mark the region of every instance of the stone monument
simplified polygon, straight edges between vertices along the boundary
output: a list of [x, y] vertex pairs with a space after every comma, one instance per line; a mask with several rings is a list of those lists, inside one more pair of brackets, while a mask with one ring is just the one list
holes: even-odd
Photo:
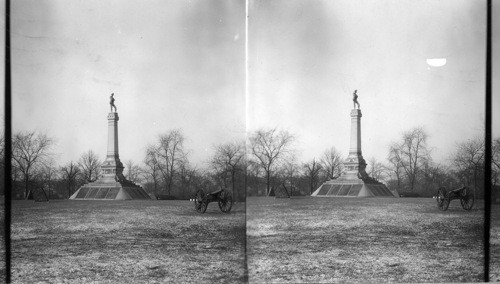
[[113, 93], [110, 98], [110, 106], [115, 108], [115, 112], [111, 111], [108, 115], [108, 141], [106, 158], [101, 167], [101, 175], [96, 181], [83, 185], [69, 198], [77, 200], [118, 200], [141, 199], [151, 199], [142, 187], [126, 179], [123, 174], [124, 167], [119, 158], [118, 143], [118, 122], [119, 118], [114, 103]]
[[[350, 114], [351, 118], [351, 129], [349, 155], [344, 162], [345, 172], [339, 178], [330, 180], [321, 185], [311, 196], [322, 197], [369, 197], [373, 196], [388, 197], [396, 197], [397, 195], [392, 193], [384, 184], [370, 177], [366, 172], [366, 163], [362, 155], [361, 146], [361, 119], [362, 115], [357, 98], [358, 98], [356, 90], [353, 95], [354, 109], [352, 109]], [[358, 107], [356, 110], [356, 103]]]

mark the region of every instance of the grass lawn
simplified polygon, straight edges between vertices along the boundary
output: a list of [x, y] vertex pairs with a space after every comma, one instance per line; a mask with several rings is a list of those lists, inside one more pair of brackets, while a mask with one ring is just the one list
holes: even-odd
[[36, 203], [32, 201], [12, 201], [12, 280], [16, 283], [41, 282], [62, 283], [87, 283], [93, 281], [108, 283], [186, 283], [232, 283], [245, 281], [245, 203], [235, 204], [229, 214], [222, 213], [216, 203], [210, 203], [205, 214], [197, 213], [191, 201], [71, 201], [65, 200], [46, 203]]
[[[474, 282], [483, 280], [483, 222], [484, 206], [478, 202], [471, 211], [466, 211], [461, 208], [459, 200], [452, 201], [447, 212], [438, 210], [435, 199], [411, 198], [304, 198], [280, 199], [255, 197], [247, 199], [247, 253], [249, 277], [249, 283], [277, 282], [374, 282]], [[497, 242], [496, 251], [500, 251]]]
[[4, 217], [5, 211], [4, 196], [0, 196], [0, 249], [0, 283], [5, 283], [5, 274], [6, 270], [5, 269], [6, 263], [5, 259], [6, 259], [5, 238], [4, 239], [5, 233], [5, 221]]
[[493, 204], [491, 212], [491, 219], [490, 242], [490, 282], [500, 282], [500, 204]]

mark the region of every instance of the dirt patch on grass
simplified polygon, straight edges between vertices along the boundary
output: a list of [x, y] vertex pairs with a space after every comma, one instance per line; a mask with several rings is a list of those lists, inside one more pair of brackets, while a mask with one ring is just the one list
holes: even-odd
[[269, 198], [248, 198], [247, 203], [247, 251], [250, 283], [275, 282], [307, 282], [311, 283], [326, 282], [462, 282], [474, 282], [483, 280], [483, 210], [475, 209], [469, 212], [465, 211], [457, 204], [451, 203], [447, 212], [438, 211], [434, 199], [329, 198], [276, 199]]
[[208, 283], [216, 279], [220, 283], [229, 283], [245, 281], [244, 247], [245, 239], [245, 223], [244, 204], [235, 204], [230, 214], [222, 214], [216, 204], [210, 204], [206, 214], [196, 213], [192, 202], [182, 201], [61, 201], [46, 203], [35, 203], [31, 201], [14, 201], [12, 215], [12, 279], [15, 283], [40, 282], [62, 283], [60, 282], [85, 283], [95, 281], [107, 283], [182, 283], [189, 282]]

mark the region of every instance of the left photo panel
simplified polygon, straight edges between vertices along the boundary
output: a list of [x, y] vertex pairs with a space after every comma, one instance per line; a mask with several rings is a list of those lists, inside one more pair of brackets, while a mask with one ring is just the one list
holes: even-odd
[[12, 177], [11, 197], [11, 278], [14, 283], [43, 282], [178, 283], [247, 282], [245, 247], [246, 234], [245, 215], [246, 152], [245, 41], [246, 1], [87, 1], [23, 0], [10, 2], [10, 22], [12, 97]]

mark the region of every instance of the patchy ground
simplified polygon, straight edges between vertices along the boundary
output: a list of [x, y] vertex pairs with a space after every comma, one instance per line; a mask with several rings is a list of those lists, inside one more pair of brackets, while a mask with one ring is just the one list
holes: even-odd
[[6, 272], [5, 268], [6, 264], [5, 259], [6, 259], [5, 238], [4, 239], [5, 233], [5, 213], [4, 196], [0, 196], [0, 249], [0, 283], [5, 283]]
[[12, 279], [15, 283], [42, 282], [59, 283], [63, 282], [78, 283], [87, 283], [93, 281], [108, 283], [183, 283], [187, 282], [204, 283], [230, 283], [246, 281], [245, 272], [245, 204], [235, 204], [230, 214], [223, 214], [215, 203], [209, 204], [206, 214], [200, 214], [195, 211], [192, 202], [184, 201], [52, 201], [48, 203], [36, 203], [32, 201], [14, 201], [12, 205]]
[[[448, 211], [444, 212], [438, 210], [435, 199], [411, 198], [308, 198], [295, 199], [247, 198], [247, 253], [249, 277], [249, 283], [278, 282], [307, 282], [311, 283], [330, 282], [474, 282], [483, 280], [483, 204], [478, 204], [469, 212], [462, 209], [458, 200], [451, 201]], [[499, 249], [497, 241], [496, 252]]]
[[492, 204], [491, 217], [490, 243], [490, 282], [500, 282], [500, 204]]

